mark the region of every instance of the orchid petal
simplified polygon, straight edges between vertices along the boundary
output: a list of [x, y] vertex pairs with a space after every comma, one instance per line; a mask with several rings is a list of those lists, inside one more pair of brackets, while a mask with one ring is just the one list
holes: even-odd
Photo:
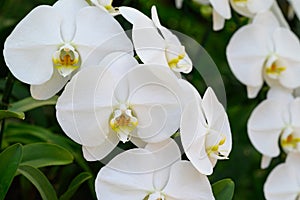
[[56, 10], [49, 6], [38, 6], [29, 13], [16, 27], [6, 41], [4, 45], [4, 57], [8, 67], [14, 76], [23, 82], [30, 84], [39, 85], [49, 80], [52, 76], [53, 70], [52, 56], [62, 42], [60, 34], [60, 28], [61, 18], [59, 14]]
[[[130, 95], [128, 100], [136, 114], [139, 122], [137, 135], [146, 142], [159, 142], [166, 139], [176, 132], [179, 127], [181, 108], [181, 98], [182, 92], [176, 76], [167, 68], [155, 65], [140, 65], [133, 69], [129, 74]], [[165, 79], [161, 79], [162, 76]]]
[[206, 151], [205, 142], [205, 137], [207, 132], [207, 128], [206, 121], [202, 112], [199, 99], [198, 100], [192, 101], [187, 105], [186, 105], [183, 111], [180, 125], [181, 139], [184, 150], [187, 156], [191, 162], [194, 166], [199, 172], [207, 175], [212, 174], [213, 170], [213, 166], [209, 159]]
[[[153, 188], [152, 182], [153, 174], [145, 172], [152, 167], [148, 168], [147, 164], [151, 164], [154, 158], [149, 151], [142, 149], [132, 149], [130, 150], [118, 155], [112, 160], [104, 167], [100, 171], [97, 176], [95, 184], [97, 197], [99, 199], [119, 199], [123, 200], [136, 199], [144, 199]], [[145, 170], [144, 173], [140, 170]]]
[[202, 102], [201, 101], [201, 97], [199, 93], [195, 87], [190, 83], [187, 81], [183, 79], [179, 79], [178, 82], [180, 85], [184, 94], [182, 95], [183, 97], [182, 104], [184, 110], [184, 106], [189, 104], [189, 102], [197, 100], [196, 101]]
[[226, 19], [230, 19], [231, 17], [231, 13], [230, 9], [229, 0], [210, 0], [210, 4], [211, 3], [214, 10], [221, 16]]
[[300, 74], [300, 62], [298, 61], [290, 61], [286, 60], [287, 66], [285, 71], [281, 72], [280, 76], [279, 77], [279, 81], [282, 86], [290, 90], [293, 89], [294, 89], [300, 86], [300, 82], [299, 78]]
[[248, 86], [247, 87], [247, 94], [248, 98], [252, 99], [250, 98], [255, 98], [261, 89], [263, 85], [261, 83], [261, 85], [256, 87]]
[[298, 179], [297, 181], [297, 176], [300, 164], [299, 161], [299, 156], [292, 155], [292, 156], [288, 155], [288, 159], [287, 157], [286, 163], [278, 165], [278, 166], [274, 168], [272, 172], [269, 175], [264, 186], [264, 193], [266, 198], [269, 199], [280, 200], [282, 199], [293, 200], [298, 196], [300, 188], [299, 181]]
[[266, 169], [270, 164], [272, 160], [272, 157], [266, 156], [267, 155], [262, 155], [261, 164], [261, 169]]
[[268, 11], [266, 12], [258, 13], [253, 19], [252, 24], [261, 25], [269, 29], [270, 33], [273, 33], [274, 29], [280, 27], [280, 25], [278, 21], [272, 12]]
[[266, 100], [259, 104], [253, 111], [248, 121], [248, 135], [251, 142], [258, 151], [267, 156], [272, 157], [279, 155], [280, 150], [278, 144], [279, 136], [281, 132], [284, 127], [283, 116], [283, 110], [287, 108], [285, 103], [283, 105], [281, 101], [276, 101], [269, 99], [271, 100]]
[[[132, 45], [121, 26], [111, 15], [95, 7], [87, 7], [80, 10], [77, 17], [76, 24], [77, 27], [75, 36], [73, 42], [76, 46], [81, 55], [82, 62], [85, 62], [89, 57], [93, 50], [97, 53], [92, 55], [96, 55], [101, 58], [102, 58], [110, 53], [117, 51], [132, 52]], [[90, 63], [90, 60], [89, 63], [94, 65], [99, 63]]]
[[86, 160], [89, 161], [94, 161], [103, 159], [106, 156], [116, 147], [119, 141], [119, 139], [115, 133], [111, 132], [107, 135], [109, 136], [103, 141], [103, 143], [97, 146], [82, 146], [83, 155]]
[[181, 44], [178, 38], [169, 30], [161, 25], [158, 15], [157, 10], [155, 6], [152, 6], [151, 9], [152, 20], [154, 24], [161, 32], [164, 38], [167, 42], [168, 43], [173, 44], [171, 45], [181, 46]]
[[214, 31], [218, 31], [222, 29], [223, 29], [225, 22], [225, 18], [218, 13], [214, 8], [213, 10], [213, 29]]
[[297, 98], [292, 102], [291, 103], [291, 107], [290, 111], [291, 115], [291, 123], [294, 127], [299, 129], [300, 127], [300, 113], [298, 112], [300, 108], [300, 99], [299, 97]]
[[80, 9], [84, 7], [88, 6], [87, 2], [83, 0], [75, 0], [77, 1], [71, 0], [58, 0], [53, 6], [54, 9], [57, 10], [62, 18], [61, 31], [61, 35], [64, 41], [67, 42], [71, 42], [74, 36], [76, 28], [76, 16]]
[[30, 89], [31, 95], [34, 99], [43, 100], [44, 100], [48, 99], [52, 97], [61, 90], [68, 81], [70, 79], [69, 75], [68, 77], [64, 77], [60, 75], [56, 69], [55, 69], [53, 73], [51, 78], [46, 82], [40, 85], [31, 85]]
[[[120, 7], [119, 10], [123, 17], [131, 23], [133, 24], [132, 37], [136, 52], [141, 60], [145, 63], [150, 63], [161, 64], [165, 66], [169, 66], [168, 65], [165, 54], [165, 41], [159, 33], [152, 20], [145, 15], [139, 11], [133, 8], [127, 7]], [[147, 38], [147, 40], [144, 39]]]
[[171, 167], [170, 176], [169, 182], [163, 190], [167, 197], [166, 198], [174, 199], [197, 200], [213, 200], [214, 198], [210, 184], [208, 178], [204, 175], [200, 174], [197, 170], [195, 170], [190, 162], [185, 161], [181, 161], [176, 163]]
[[267, 99], [275, 99], [273, 100], [288, 102], [294, 99], [293, 95], [292, 94], [293, 91], [290, 89], [285, 88], [281, 87], [271, 87], [268, 92], [267, 95]]
[[177, 162], [181, 159], [181, 154], [180, 150], [178, 146], [174, 140], [170, 138], [162, 142], [158, 143], [156, 143], [148, 144], [145, 148], [150, 151], [154, 154], [156, 158], [156, 162], [157, 166], [155, 166], [155, 169], [159, 169], [159, 171], [156, 171], [153, 176], [153, 184], [155, 188], [155, 189], [162, 190], [165, 186], [167, 183], [169, 179], [170, 166]]
[[220, 135], [224, 135], [226, 139], [225, 143], [224, 144], [220, 146], [220, 150], [226, 150], [227, 152], [225, 155], [227, 156], [231, 150], [232, 142], [231, 136], [231, 132], [228, 118], [226, 113], [225, 110], [222, 105], [218, 100], [213, 90], [209, 87], [206, 91], [203, 97], [202, 103], [202, 107], [205, 114], [206, 118], [209, 128], [215, 131]]
[[58, 100], [56, 107], [57, 111], [57, 119], [65, 133], [76, 142], [85, 146], [96, 146], [102, 144], [109, 132], [109, 119], [112, 112], [112, 107], [115, 103], [113, 100], [113, 82], [114, 76], [108, 71], [104, 71], [104, 68], [87, 68], [78, 72], [67, 85], [63, 93]]
[[266, 0], [262, 1], [258, 0], [254, 0], [252, 1], [248, 1], [247, 4], [248, 7], [250, 12], [255, 13], [265, 12], [265, 11], [269, 10], [272, 5], [274, 1], [275, 0]]
[[234, 0], [230, 0], [231, 7], [235, 10], [233, 11], [235, 11], [241, 15], [251, 18], [253, 17], [254, 13], [252, 13], [249, 9], [247, 5], [243, 6], [245, 5], [240, 6], [238, 5], [239, 1]]
[[150, 143], [145, 146], [145, 150], [146, 149], [150, 151], [154, 154], [156, 161], [155, 166], [156, 164], [155, 170], [159, 170], [165, 168], [165, 167], [169, 167], [176, 162], [181, 159], [181, 153], [179, 148], [177, 144], [173, 139], [169, 138], [159, 143]]
[[283, 28], [277, 28], [274, 32], [273, 37], [275, 44], [275, 49], [276, 53], [282, 57], [287, 59], [291, 59], [292, 61], [296, 61], [300, 62], [299, 53], [300, 55], [300, 44], [299, 40], [295, 34], [291, 31], [287, 29]]
[[262, 26], [256, 25], [252, 25], [244, 26], [235, 33], [228, 44], [226, 53], [229, 64], [232, 71], [239, 81], [248, 86], [255, 87], [261, 87], [263, 83], [262, 72], [265, 60], [269, 53], [272, 49], [272, 40], [270, 39], [268, 30]]

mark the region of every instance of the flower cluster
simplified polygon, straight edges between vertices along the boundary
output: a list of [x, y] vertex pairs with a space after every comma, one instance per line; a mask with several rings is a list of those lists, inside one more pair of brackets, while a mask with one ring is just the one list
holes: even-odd
[[[266, 99], [259, 104], [253, 111], [248, 121], [248, 135], [252, 144], [262, 155], [261, 168], [267, 168], [270, 164], [272, 158], [279, 156], [282, 149], [287, 155], [287, 159], [285, 163], [278, 166], [270, 174], [265, 184], [264, 191], [266, 199], [299, 199], [300, 190], [299, 181], [299, 170], [300, 142], [300, 102], [297, 91], [300, 86], [300, 43], [298, 38], [290, 29], [276, 1], [272, 0], [242, 0], [202, 1], [196, 1], [202, 4], [211, 4], [213, 11], [213, 23], [214, 30], [220, 30], [224, 25], [224, 19], [230, 19], [230, 13], [229, 4], [238, 13], [250, 19], [248, 24], [240, 28], [235, 32], [230, 40], [226, 50], [227, 59], [231, 70], [238, 80], [247, 87], [247, 93], [249, 98], [255, 98], [263, 86], [269, 88]], [[228, 133], [221, 131], [218, 145], [206, 149], [210, 149], [214, 158], [222, 159], [227, 157], [226, 147], [223, 151], [223, 140], [221, 136], [227, 137]], [[197, 122], [197, 125], [192, 127], [186, 127], [182, 124], [182, 136], [183, 144], [191, 138], [186, 140], [184, 133], [186, 130], [201, 129], [213, 122], [218, 122], [218, 120], [208, 120], [201, 124]], [[297, 1], [289, 1], [297, 15], [299, 14], [299, 6], [297, 6]], [[203, 171], [210, 172], [209, 165], [202, 164], [198, 170]], [[190, 143], [190, 149], [193, 149], [193, 143], [197, 144], [197, 138]], [[187, 156], [191, 158], [195, 155], [186, 150]], [[181, 7], [182, 1], [178, 0], [177, 7]], [[219, 149], [218, 154], [214, 154], [214, 148]], [[205, 103], [205, 95], [201, 103]], [[286, 180], [286, 184], [282, 184], [282, 180]], [[207, 110], [203, 109], [205, 116]], [[195, 118], [201, 118], [204, 116], [198, 116]], [[213, 130], [220, 130], [218, 127]]]
[[[96, 179], [95, 186], [98, 199], [214, 199], [211, 187], [206, 175], [211, 175], [218, 160], [228, 159], [232, 144], [229, 122], [225, 110], [212, 89], [208, 87], [202, 99], [195, 87], [181, 77], [181, 73], [189, 73], [192, 69], [192, 61], [178, 38], [170, 31], [161, 25], [156, 8], [152, 7], [152, 19], [135, 9], [128, 7], [113, 8], [111, 1], [92, 0], [92, 5], [87, 4], [84, 0], [59, 0], [52, 6], [39, 6], [34, 9], [19, 23], [5, 42], [4, 55], [6, 63], [13, 75], [21, 81], [31, 85], [31, 96], [37, 99], [48, 99], [62, 90], [56, 105], [56, 114], [58, 122], [68, 137], [81, 145], [84, 158], [89, 161], [102, 160], [114, 151], [119, 143], [131, 142], [138, 147], [120, 153], [111, 160], [100, 171]], [[131, 41], [114, 16], [121, 15], [132, 24]], [[179, 130], [183, 148], [189, 160], [181, 160], [181, 153], [177, 144], [171, 137]], [[225, 15], [216, 4], [216, 18], [228, 18], [230, 15], [228, 6]]]

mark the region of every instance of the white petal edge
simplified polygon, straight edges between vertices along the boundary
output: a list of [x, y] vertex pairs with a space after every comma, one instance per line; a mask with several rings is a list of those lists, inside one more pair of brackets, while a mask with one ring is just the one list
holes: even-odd
[[39, 6], [34, 9], [18, 24], [10, 35], [6, 40], [4, 46], [4, 58], [7, 65], [10, 70], [15, 77], [25, 83], [37, 85], [44, 83], [52, 77], [53, 69], [52, 56], [62, 42], [60, 35], [60, 24], [62, 19], [57, 11], [49, 6]]
[[52, 97], [62, 89], [69, 80], [72, 77], [64, 77], [60, 75], [56, 69], [55, 68], [52, 77], [46, 82], [40, 85], [31, 85], [30, 90], [31, 96], [35, 99], [40, 100], [44, 100], [48, 99]]

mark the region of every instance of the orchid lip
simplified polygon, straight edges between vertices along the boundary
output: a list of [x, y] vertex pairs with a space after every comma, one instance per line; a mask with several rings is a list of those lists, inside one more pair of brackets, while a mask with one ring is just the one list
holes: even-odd
[[299, 151], [300, 149], [300, 137], [295, 131], [292, 127], [287, 127], [283, 132], [282, 136], [281, 137], [281, 145], [284, 150], [288, 152], [295, 151]]
[[225, 144], [226, 140], [226, 136], [222, 134], [221, 135], [221, 139], [217, 140], [217, 144], [210, 146], [206, 147], [206, 151], [208, 155], [209, 156], [213, 158], [223, 160], [223, 159], [227, 159], [229, 158], [225, 155], [228, 153], [223, 150], [218, 149], [223, 145]]
[[246, 7], [248, 1], [246, 0], [233, 0], [233, 1], [237, 6], [242, 7]]
[[58, 70], [59, 74], [65, 77], [69, 76], [71, 73], [80, 67], [80, 58], [79, 54], [76, 50], [72, 45], [67, 43], [60, 47], [54, 54], [52, 58], [53, 63], [54, 67]]
[[165, 196], [159, 191], [156, 191], [152, 193], [145, 197], [144, 199], [151, 200], [166, 200]]
[[286, 69], [285, 63], [276, 55], [272, 54], [267, 59], [265, 65], [266, 69], [265, 70], [267, 76], [273, 79], [277, 79], [281, 74], [281, 73], [285, 71]]
[[124, 143], [129, 141], [132, 135], [132, 133], [136, 128], [138, 124], [138, 119], [136, 118], [134, 113], [132, 109], [127, 106], [123, 104], [122, 104], [118, 107], [120, 108], [115, 109], [111, 115], [109, 123], [113, 131], [117, 133], [117, 135], [122, 142]]

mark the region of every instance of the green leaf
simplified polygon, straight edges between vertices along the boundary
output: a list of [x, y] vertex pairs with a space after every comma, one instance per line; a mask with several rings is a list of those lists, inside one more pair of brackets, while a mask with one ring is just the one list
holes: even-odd
[[63, 194], [61, 196], [59, 199], [60, 200], [67, 200], [71, 199], [71, 198], [82, 184], [87, 180], [88, 180], [93, 177], [92, 176], [90, 173], [86, 172], [82, 172], [82, 173], [75, 177], [72, 181], [67, 191]]
[[18, 169], [18, 172], [24, 176], [36, 187], [40, 194], [43, 200], [57, 200], [57, 196], [55, 191], [53, 187], [45, 175], [39, 170], [31, 166], [25, 165], [20, 165]]
[[216, 200], [231, 200], [233, 198], [234, 190], [235, 186], [233, 181], [230, 179], [224, 179], [217, 182], [212, 185], [213, 192]]
[[20, 123], [9, 123], [6, 128], [6, 133], [4, 136], [4, 140], [9, 143], [14, 143], [18, 142], [26, 144], [34, 143], [39, 142], [44, 142], [56, 144], [66, 149], [70, 152], [72, 152], [73, 155], [77, 163], [81, 166], [84, 171], [88, 171], [90, 172], [91, 170], [84, 158], [82, 157], [82, 153], [81, 146], [75, 143], [66, 137], [56, 134], [52, 132], [47, 129], [41, 127]]
[[10, 107], [9, 106], [9, 110], [13, 111], [24, 112], [37, 108], [42, 106], [49, 105], [55, 105], [57, 101], [58, 97], [59, 96], [55, 96], [47, 100], [38, 100], [34, 99], [31, 97], [26, 98], [21, 100], [17, 102], [12, 103]]
[[23, 158], [21, 162], [22, 165], [29, 165], [36, 168], [48, 166], [59, 165], [64, 165], [72, 163], [74, 158], [72, 154], [67, 150], [66, 149], [54, 144], [42, 143], [35, 143], [33, 144], [29, 144], [24, 146], [23, 149]]
[[17, 141], [21, 143], [28, 144], [26, 143], [42, 142], [53, 143], [63, 147], [69, 150], [70, 149], [70, 145], [75, 143], [71, 142], [68, 138], [54, 133], [44, 128], [32, 125], [17, 123], [9, 123], [6, 128], [6, 134], [4, 135], [4, 139], [11, 143]]
[[18, 118], [24, 120], [25, 118], [25, 114], [22, 112], [13, 111], [7, 110], [0, 110], [0, 120], [7, 118]]
[[5, 149], [0, 155], [0, 200], [3, 200], [11, 184], [17, 170], [22, 157], [22, 146], [19, 144], [15, 144]]

